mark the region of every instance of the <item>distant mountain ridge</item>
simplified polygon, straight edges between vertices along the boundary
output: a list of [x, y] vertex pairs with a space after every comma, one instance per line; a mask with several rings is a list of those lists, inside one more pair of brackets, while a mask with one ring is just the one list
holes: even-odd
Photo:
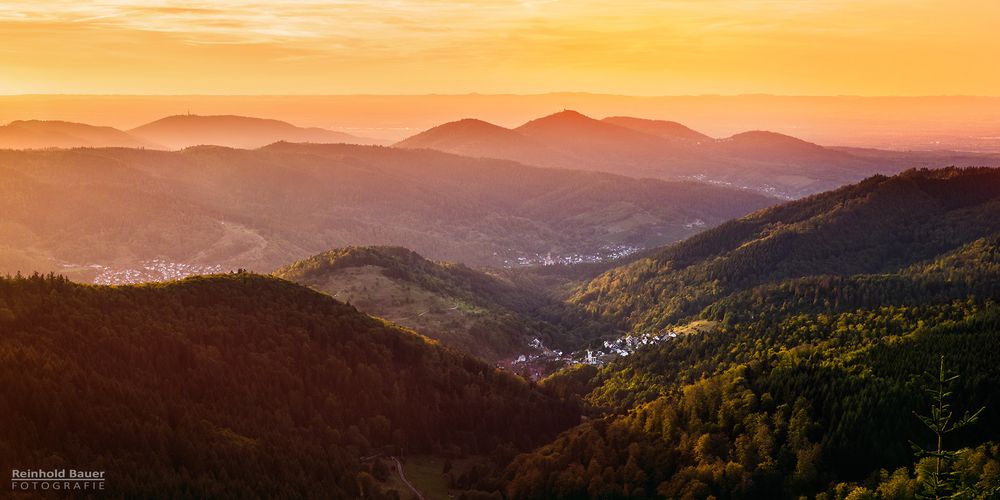
[[157, 147], [156, 143], [138, 138], [116, 128], [61, 121], [19, 120], [0, 127], [0, 148], [19, 149], [68, 148], [75, 147]]
[[[570, 109], [530, 121], [516, 128], [505, 128], [472, 118], [445, 123], [395, 143], [399, 149], [432, 149], [475, 158], [507, 159], [534, 166], [601, 171], [638, 178], [657, 178], [665, 180], [693, 180], [759, 192], [788, 200], [840, 187], [874, 174], [893, 174], [912, 167], [939, 168], [949, 166], [1000, 166], [1000, 155], [935, 151], [885, 151], [868, 149], [825, 147], [772, 131], [749, 131], [718, 140], [673, 121], [617, 116], [596, 120]], [[127, 131], [78, 123], [51, 121], [17, 121], [0, 128], [0, 149], [34, 149], [88, 147], [117, 147], [175, 149], [204, 145], [253, 149], [284, 141], [298, 143], [388, 145], [392, 142], [313, 127], [299, 127], [283, 121], [235, 115], [172, 115]]]
[[776, 201], [760, 195], [692, 182], [645, 181], [608, 174], [532, 167], [504, 160], [476, 159], [433, 151], [368, 146], [277, 143], [253, 151], [205, 145], [174, 152], [132, 149], [81, 149], [42, 151], [0, 151], [0, 265], [0, 272], [57, 271], [90, 280], [103, 273], [143, 269], [149, 260], [233, 269], [241, 267], [265, 272], [327, 250], [350, 245], [401, 245], [431, 258], [497, 267], [542, 263], [543, 258], [570, 259], [575, 255], [591, 255], [593, 260], [677, 240]]
[[[426, 148], [473, 156], [511, 159], [528, 164], [566, 168], [604, 171], [628, 176], [668, 179], [693, 179], [762, 192], [786, 198], [795, 198], [824, 191], [857, 181], [874, 174], [894, 174], [912, 166], [939, 167], [951, 166], [950, 159], [965, 161], [961, 166], [1000, 166], [1000, 157], [989, 155], [942, 156], [936, 153], [866, 152], [828, 148], [786, 135], [767, 131], [749, 131], [718, 140], [674, 122], [618, 116], [597, 120], [571, 110], [563, 111], [533, 120], [513, 129], [508, 129], [476, 120], [464, 120], [434, 128], [395, 144], [401, 148]], [[479, 124], [474, 131], [456, 125], [474, 121]]]
[[431, 149], [473, 157], [496, 157], [497, 151], [505, 151], [504, 158], [529, 164], [543, 163], [568, 168], [573, 165], [573, 160], [564, 154], [554, 150], [516, 131], [475, 119], [465, 119], [441, 125], [425, 131], [395, 144], [395, 147], [410, 149]]
[[35, 149], [89, 147], [117, 147], [163, 149], [179, 149], [199, 145], [213, 145], [249, 149], [261, 147], [277, 142], [339, 143], [372, 145], [386, 142], [316, 127], [300, 127], [279, 120], [230, 115], [207, 116], [197, 115], [174, 115], [125, 131], [114, 128], [62, 121], [19, 120], [0, 127], [0, 149]]
[[309, 128], [298, 127], [289, 123], [278, 120], [228, 115], [205, 116], [201, 115], [174, 115], [128, 130], [129, 134], [176, 149], [199, 145], [215, 145], [248, 149], [262, 147], [279, 141], [313, 143], [381, 144], [378, 140], [358, 137], [350, 134], [313, 127]]

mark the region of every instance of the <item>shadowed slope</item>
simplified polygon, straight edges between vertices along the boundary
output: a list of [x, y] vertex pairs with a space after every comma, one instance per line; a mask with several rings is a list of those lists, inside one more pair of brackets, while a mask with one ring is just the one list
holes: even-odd
[[894, 177], [878, 176], [845, 188], [767, 209], [725, 224], [664, 249], [660, 253], [597, 277], [578, 292], [575, 301], [594, 311], [619, 318], [639, 330], [654, 330], [699, 313], [708, 304], [729, 294], [774, 281], [817, 275], [845, 275], [895, 272], [1000, 230], [1000, 169], [947, 169], [935, 171], [910, 171]]
[[409, 250], [397, 247], [351, 247], [326, 252], [294, 263], [275, 271], [275, 275], [323, 291], [364, 311], [413, 329], [456, 349], [492, 362], [525, 351], [531, 340], [536, 338], [554, 348], [571, 350], [611, 330], [580, 310], [550, 297], [542, 290], [454, 263], [432, 262]]
[[361, 459], [375, 454], [428, 453], [448, 447], [462, 453], [489, 453], [499, 446], [508, 450], [535, 446], [578, 418], [573, 410], [517, 378], [363, 314], [326, 296], [283, 280], [245, 274], [200, 277], [165, 285], [109, 288], [76, 285], [57, 278], [0, 279], [0, 404], [6, 410], [0, 426], [0, 467], [72, 467], [87, 470], [108, 470], [107, 490], [126, 497], [164, 496], [381, 497], [374, 485], [372, 464]]

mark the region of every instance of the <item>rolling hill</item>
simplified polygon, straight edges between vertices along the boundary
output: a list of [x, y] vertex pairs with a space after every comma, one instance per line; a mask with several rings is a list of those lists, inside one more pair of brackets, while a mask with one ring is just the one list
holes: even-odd
[[156, 143], [143, 140], [115, 128], [62, 121], [19, 120], [0, 127], [0, 148], [11, 149], [29, 149], [91, 147], [157, 147]]
[[471, 269], [461, 264], [432, 262], [409, 250], [398, 247], [352, 247], [326, 252], [294, 263], [275, 272], [276, 276], [325, 292], [370, 314], [381, 317], [435, 339], [443, 344], [492, 362], [529, 351], [533, 339], [541, 340], [545, 346], [566, 350], [578, 348], [586, 342], [611, 331], [610, 326], [602, 324], [580, 310], [553, 298], [544, 290], [514, 282], [502, 276]]
[[[598, 170], [634, 176], [645, 174], [656, 177], [657, 170], [648, 167], [687, 150], [685, 146], [665, 141], [658, 137], [608, 122], [596, 120], [571, 110], [564, 111], [534, 120], [514, 129], [508, 129], [476, 120], [464, 120], [434, 128], [395, 144], [394, 147], [436, 149], [457, 154], [516, 160], [527, 164], [589, 170]], [[468, 124], [477, 124], [472, 131]]]
[[47, 151], [0, 151], [0, 272], [60, 271], [81, 280], [99, 277], [104, 284], [167, 278], [208, 270], [246, 268], [265, 272], [333, 248], [354, 245], [396, 245], [411, 248], [430, 258], [499, 267], [555, 261], [603, 260], [681, 239], [727, 219], [770, 205], [772, 200], [759, 195], [690, 182], [643, 181], [601, 173], [536, 168], [501, 160], [474, 159], [432, 151], [349, 145], [276, 144], [253, 151], [207, 146], [172, 152], [131, 149], [82, 149]]
[[318, 128], [303, 128], [278, 120], [229, 115], [205, 116], [188, 114], [169, 116], [129, 130], [129, 134], [148, 141], [166, 146], [171, 149], [179, 149], [200, 145], [214, 145], [238, 148], [257, 148], [280, 141], [310, 143], [378, 144], [378, 140], [359, 137], [350, 134]]
[[709, 303], [732, 293], [772, 282], [809, 276], [891, 273], [942, 254], [1000, 230], [1000, 170], [994, 169], [911, 170], [894, 177], [875, 176], [858, 184], [764, 210], [727, 223], [665, 249], [658, 254], [610, 272], [588, 283], [573, 300], [595, 312], [621, 319], [637, 330], [654, 330], [699, 313]]
[[[542, 383], [558, 392], [575, 391], [598, 409], [597, 416], [535, 451], [517, 457], [502, 476], [508, 498], [652, 497], [727, 498], [912, 498], [927, 490], [935, 465], [935, 456], [912, 448], [958, 450], [960, 459], [944, 453], [941, 466], [951, 479], [943, 489], [976, 498], [994, 498], [1000, 491], [1000, 391], [1000, 360], [995, 347], [1000, 340], [1000, 224], [1000, 170], [948, 169], [936, 171], [909, 171], [893, 178], [876, 177], [839, 190], [767, 209], [726, 224], [593, 280], [575, 300], [630, 325], [637, 335], [667, 327], [682, 334], [599, 368], [573, 368]], [[955, 418], [985, 408], [963, 430], [945, 435], [942, 445], [916, 415], [927, 415], [940, 383]], [[674, 327], [691, 321], [711, 327], [694, 330]]]
[[538, 164], [570, 168], [574, 164], [572, 159], [545, 146], [515, 131], [501, 127], [477, 119], [466, 119], [447, 123], [420, 133], [394, 145], [394, 147], [409, 149], [433, 149], [476, 158], [489, 157], [497, 157], [497, 151], [504, 151], [503, 158], [530, 164]]
[[591, 118], [571, 110], [566, 110], [530, 121], [514, 129], [518, 133], [559, 150], [570, 152], [581, 161], [586, 160], [589, 168], [610, 160], [621, 162], [629, 155], [637, 157], [654, 154], [661, 154], [666, 152], [665, 144], [654, 136], [616, 125]]
[[706, 170], [714, 173], [707, 178], [716, 181], [715, 173], [726, 167], [726, 161], [705, 154], [701, 151], [697, 140], [668, 138], [605, 121], [597, 120], [574, 111], [567, 110], [531, 121], [514, 130], [538, 142], [574, 157], [574, 167], [608, 172], [642, 178], [679, 179], [689, 178]]
[[426, 148], [481, 157], [511, 159], [534, 165], [603, 171], [640, 178], [693, 179], [760, 192], [788, 199], [810, 195], [859, 181], [873, 174], [893, 174], [912, 167], [981, 166], [999, 166], [1000, 160], [993, 154], [943, 154], [939, 152], [901, 152], [825, 147], [782, 134], [764, 131], [750, 131], [719, 139], [712, 138], [675, 122], [618, 116], [597, 120], [573, 111], [566, 110], [527, 123], [514, 129], [506, 129], [476, 120], [467, 120], [439, 127], [400, 142], [395, 146]]
[[391, 474], [385, 455], [433, 453], [503, 456], [538, 445], [579, 419], [577, 410], [518, 378], [441, 347], [427, 339], [372, 318], [324, 295], [280, 279], [242, 273], [199, 277], [164, 285], [105, 287], [78, 285], [57, 277], [0, 278], [0, 407], [5, 408], [0, 430], [0, 467], [9, 468], [41, 467], [107, 471], [107, 489], [123, 496], [396, 498], [379, 487]]
[[838, 160], [857, 160], [847, 153], [833, 150], [786, 135], [765, 131], [748, 131], [714, 142], [715, 149], [725, 156], [762, 161], [793, 162], [814, 162], [827, 161], [832, 163]]

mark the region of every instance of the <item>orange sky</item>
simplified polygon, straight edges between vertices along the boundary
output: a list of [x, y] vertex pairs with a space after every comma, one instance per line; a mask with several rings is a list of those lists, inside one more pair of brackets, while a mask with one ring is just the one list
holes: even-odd
[[225, 94], [533, 93], [555, 91], [581, 91], [641, 95], [772, 93], [806, 95], [1000, 95], [1000, 2], [993, 0], [932, 1], [928, 0], [749, 0], [635, 0], [631, 1], [487, 0], [458, 2], [430, 0], [360, 1], [231, 1], [36, 0], [0, 2], [0, 94], [42, 93]]

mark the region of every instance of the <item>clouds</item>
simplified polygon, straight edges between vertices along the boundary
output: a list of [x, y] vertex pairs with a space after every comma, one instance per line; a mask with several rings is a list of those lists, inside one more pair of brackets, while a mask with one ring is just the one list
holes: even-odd
[[[999, 3], [973, 0], [951, 7], [929, 0], [827, 0], [628, 0], [507, 0], [271, 1], [261, 0], [185, 1], [79, 0], [0, 1], [0, 30], [6, 43], [0, 49], [1, 91], [43, 89], [71, 92], [104, 88], [116, 92], [198, 92], [303, 93], [358, 92], [533, 92], [573, 90], [625, 93], [886, 93], [897, 92], [970, 93], [976, 85], [942, 85], [942, 79], [926, 76], [927, 68], [950, 72], [973, 55], [997, 48], [997, 39], [987, 21], [1000, 15]], [[999, 70], [972, 68], [983, 90], [1000, 84]], [[920, 76], [927, 85], [894, 85], [888, 77]], [[68, 72], [82, 58], [90, 65], [88, 72]], [[934, 29], [952, 31], [947, 37], [927, 38]], [[868, 74], [859, 73], [858, 64], [875, 66]], [[182, 74], [165, 69], [187, 67]]]
[[428, 31], [461, 30], [461, 26], [480, 27], [469, 24], [476, 20], [499, 21], [510, 13], [523, 7], [522, 2], [498, 2], [474, 3], [423, 1], [362, 2], [358, 1], [296, 1], [292, 2], [262, 1], [192, 1], [150, 2], [124, 0], [88, 2], [57, 0], [42, 2], [0, 2], [4, 8], [0, 20], [28, 23], [64, 23], [97, 25], [107, 29], [185, 34], [189, 40], [200, 43], [258, 43], [329, 39], [365, 34], [380, 35], [401, 39], [416, 38]]
[[776, 28], [791, 29], [803, 25], [791, 21], [863, 4], [849, 1], [809, 2], [805, 1], [763, 0], [732, 2], [686, 0], [613, 2], [586, 0], [493, 0], [464, 2], [431, 0], [364, 1], [345, 0], [333, 1], [167, 1], [101, 0], [89, 2], [50, 0], [0, 2], [0, 20], [27, 23], [62, 23], [99, 26], [105, 29], [185, 34], [186, 39], [199, 43], [259, 43], [333, 39], [355, 36], [376, 36], [392, 40], [416, 42], [456, 35], [459, 39], [477, 33], [485, 37], [523, 30], [542, 24], [552, 26], [555, 33], [573, 28], [593, 33], [630, 31], [638, 27], [681, 27], [693, 34], [700, 32], [761, 32]]

